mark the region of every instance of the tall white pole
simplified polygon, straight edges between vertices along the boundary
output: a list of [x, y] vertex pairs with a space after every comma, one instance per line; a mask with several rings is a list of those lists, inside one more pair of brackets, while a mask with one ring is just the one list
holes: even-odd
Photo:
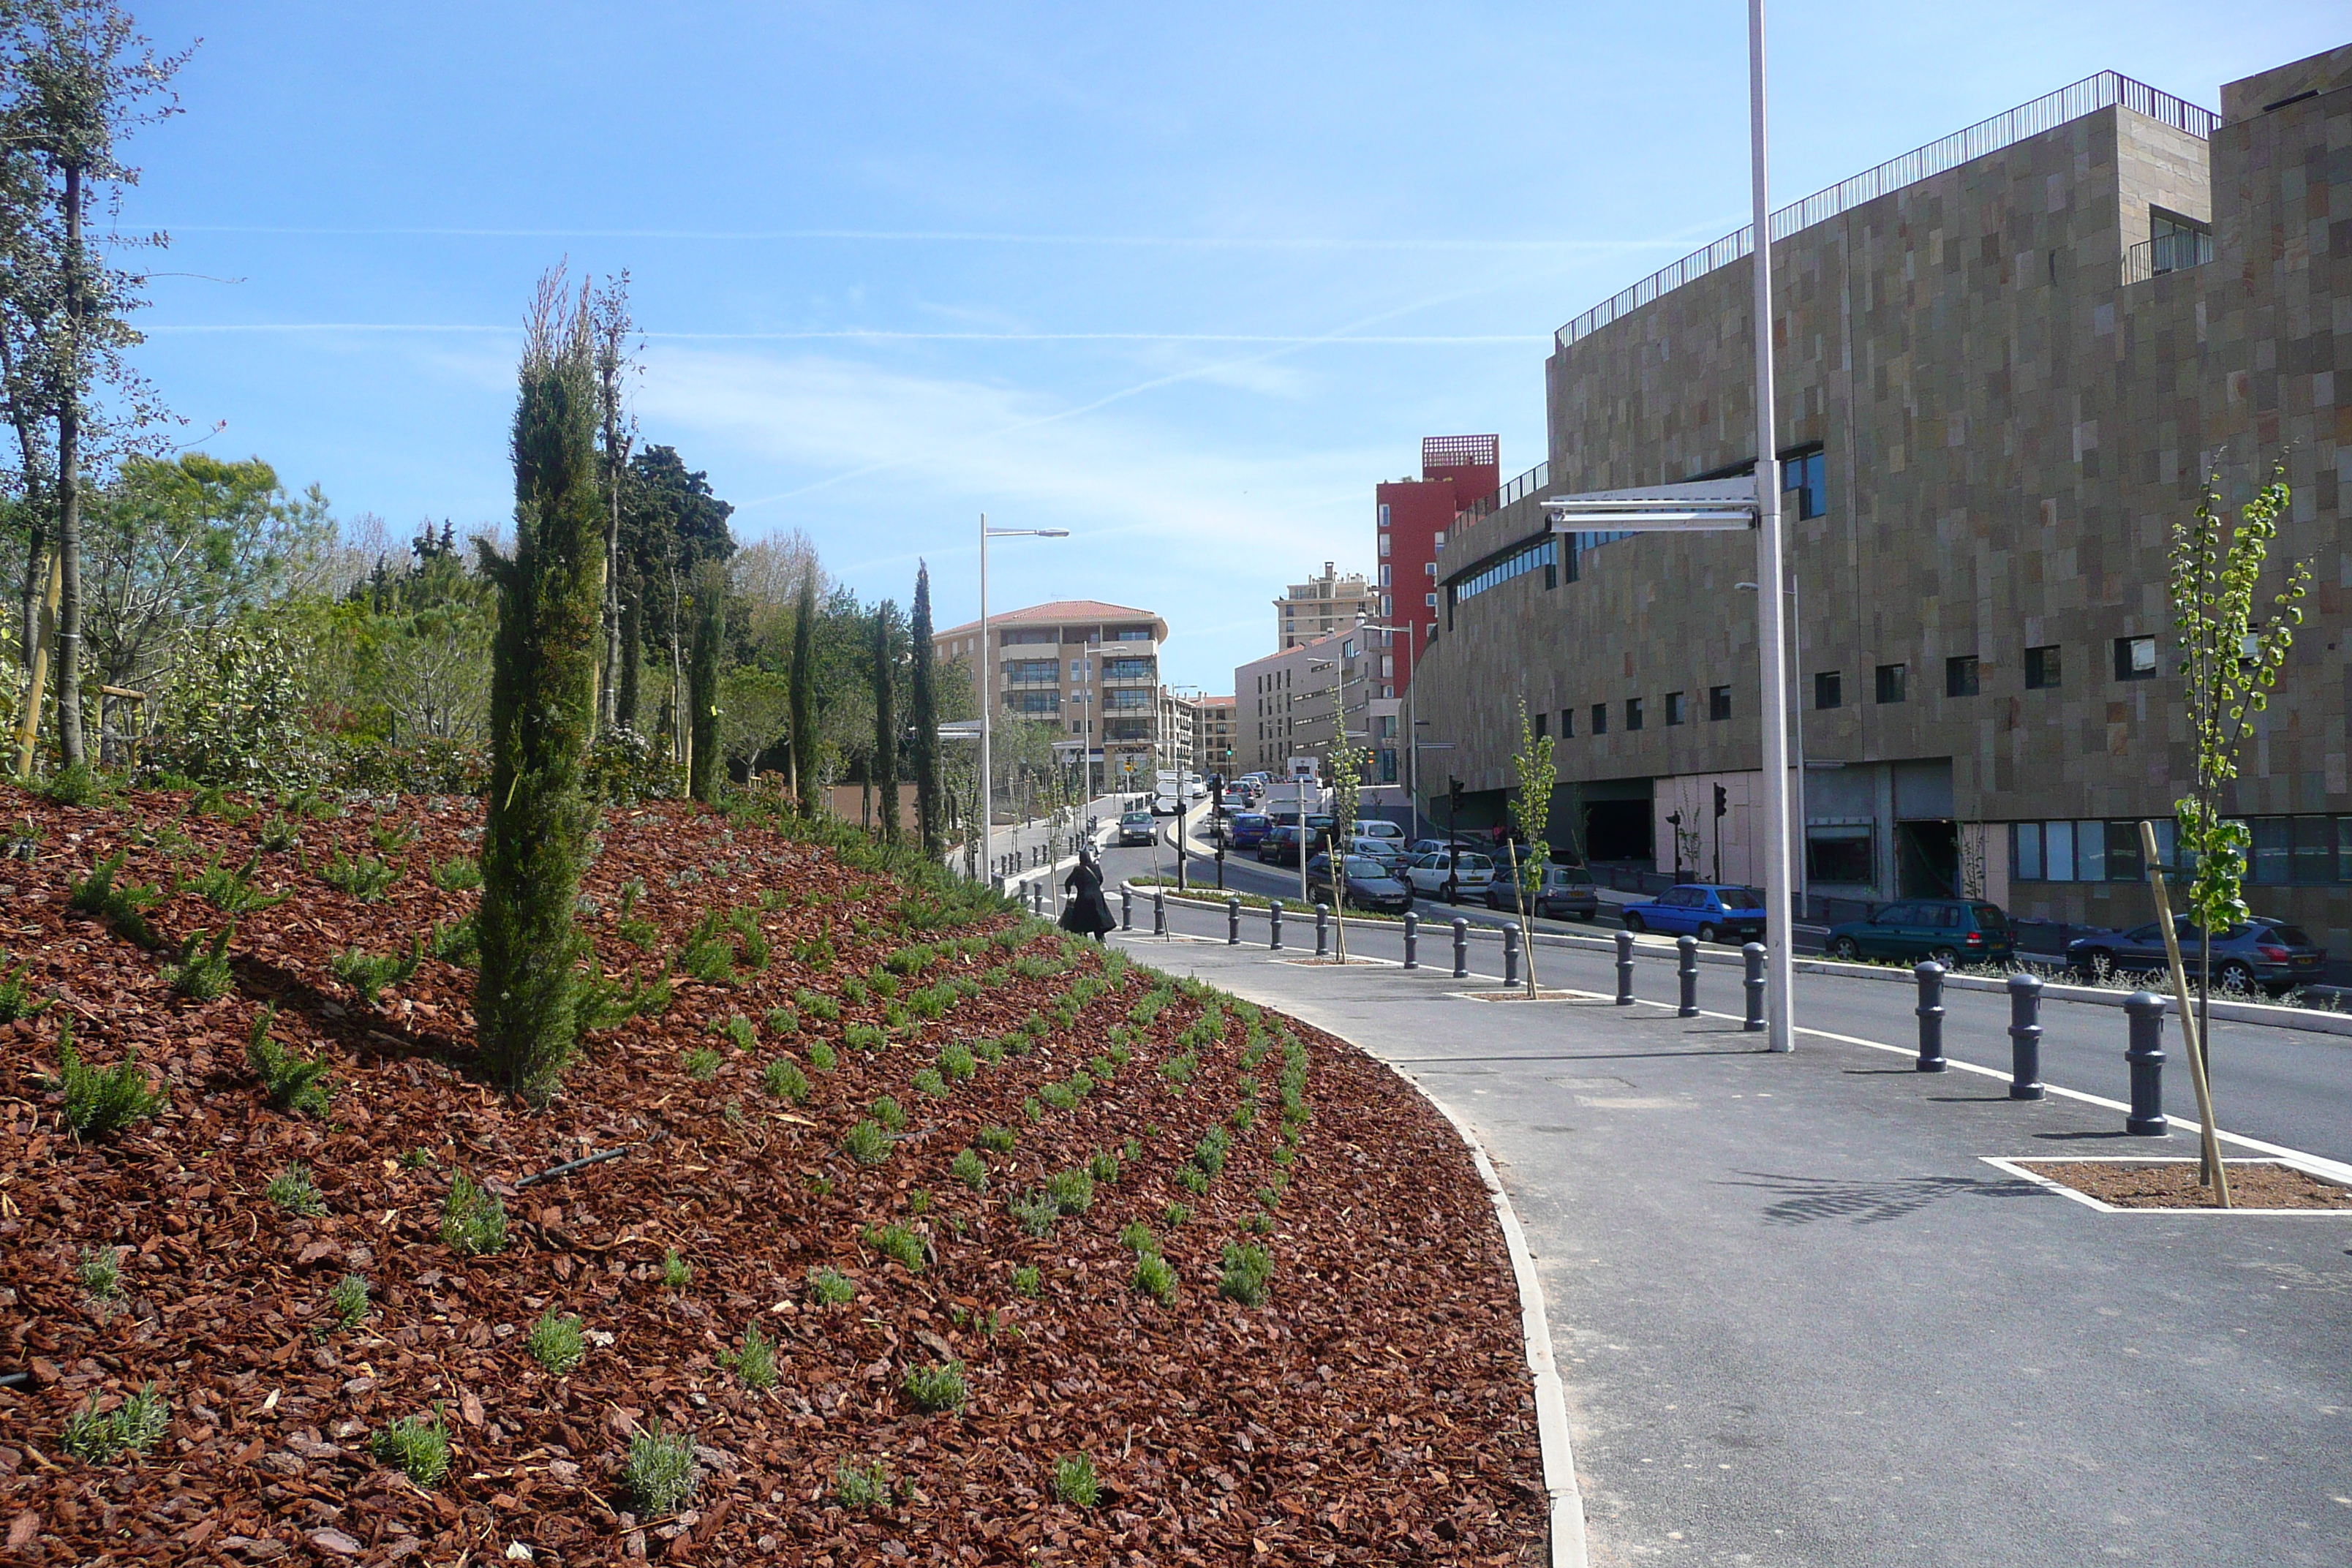
[[1769, 1050], [1784, 1053], [1792, 1049], [1791, 992], [1793, 976], [1789, 805], [1789, 727], [1783, 596], [1784, 578], [1777, 451], [1772, 332], [1765, 41], [1763, 0], [1749, 0], [1753, 257], [1753, 332], [1756, 360], [1759, 628], [1765, 807], [1764, 870], [1768, 957], [1767, 1003]]
[[995, 876], [992, 858], [991, 765], [991, 727], [994, 689], [990, 668], [991, 652], [988, 621], [987, 574], [988, 528], [984, 512], [980, 518], [980, 559], [979, 580], [980, 604], [981, 681], [980, 775], [978, 794], [980, 807], [983, 875], [992, 879]]

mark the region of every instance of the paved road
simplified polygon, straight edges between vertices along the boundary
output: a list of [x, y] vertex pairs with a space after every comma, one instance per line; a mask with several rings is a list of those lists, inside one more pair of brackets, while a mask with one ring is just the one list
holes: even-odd
[[[2352, 1163], [2352, 1037], [2224, 1021], [2213, 1028], [2213, 1086], [2220, 1126], [2230, 1131]], [[2051, 999], [2044, 1005], [2042, 1079], [2051, 1084], [2120, 1100], [2128, 1099], [2125, 1015], [2117, 1007]], [[1799, 1026], [1895, 1044], [1916, 1043], [1915, 995], [1909, 984], [1881, 980], [1800, 973], [1795, 1013]], [[1944, 1043], [1949, 1058], [2008, 1071], [2008, 998], [1999, 993], [1948, 990]], [[1612, 954], [1543, 946], [1536, 958], [1546, 984], [1614, 994]], [[1708, 964], [1700, 969], [1700, 1005], [1710, 1011], [1738, 1015], [1744, 1002], [1738, 968]], [[1672, 950], [1643, 945], [1636, 982], [1637, 994], [1669, 999], [1675, 993]], [[2174, 1115], [2194, 1120], [2194, 1096], [2179, 1059], [2178, 1037], [2168, 1033], [2168, 1105]], [[1352, 953], [1402, 960], [1402, 932], [1358, 926], [1349, 937]], [[1443, 918], [1422, 921], [1421, 957], [1429, 965], [1450, 963], [1450, 936]], [[1171, 918], [1175, 931], [1223, 937], [1225, 920], [1214, 911], [1178, 910]], [[1502, 966], [1499, 942], [1473, 940], [1469, 963], [1474, 974], [1498, 981]], [[1285, 921], [1286, 943], [1312, 952], [1313, 920], [1293, 910]], [[1139, 851], [1110, 852], [1110, 884], [1139, 870]], [[1250, 910], [1244, 916], [1244, 942], [1264, 946], [1265, 916]], [[2000, 1092], [1980, 1089], [1972, 1077], [1965, 1092]]]
[[1594, 1563], [1843, 1565], [2329, 1564], [2352, 1563], [2352, 1218], [2104, 1215], [2003, 1175], [1979, 1156], [2107, 1150], [2111, 1115], [2063, 1099], [2019, 1105], [1971, 1075], [1918, 1076], [1899, 1057], [1812, 1038], [1792, 1056], [1760, 1055], [1734, 1025], [1599, 1004], [1477, 1002], [1443, 973], [1299, 966], [1251, 948], [1128, 936], [1139, 957], [1302, 1015], [1392, 1060], [1470, 1121], [1496, 1160], [1537, 1251], [1570, 1406]]

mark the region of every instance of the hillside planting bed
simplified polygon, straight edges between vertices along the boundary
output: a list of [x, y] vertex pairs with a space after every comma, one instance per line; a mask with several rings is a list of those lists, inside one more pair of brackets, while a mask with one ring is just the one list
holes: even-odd
[[1540, 1560], [1544, 1510], [1533, 1408], [1505, 1243], [1468, 1156], [1439, 1117], [1389, 1072], [1310, 1027], [1065, 939], [1001, 906], [908, 889], [858, 853], [736, 816], [665, 804], [610, 812], [580, 908], [604, 982], [580, 1055], [551, 1104], [516, 1106], [471, 1075], [468, 917], [478, 803], [406, 799], [314, 815], [148, 793], [74, 807], [0, 788], [0, 1373], [30, 1374], [0, 1391], [0, 1562], [737, 1563], [1527, 1563]]

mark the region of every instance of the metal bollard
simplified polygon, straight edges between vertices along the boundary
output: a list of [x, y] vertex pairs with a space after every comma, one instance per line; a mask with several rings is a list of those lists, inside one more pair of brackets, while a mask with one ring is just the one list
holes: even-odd
[[1506, 922], [1504, 929], [1504, 983], [1507, 987], [1515, 987], [1517, 983], [1520, 952], [1521, 927], [1516, 922]]
[[1454, 917], [1452, 921], [1454, 957], [1453, 978], [1460, 979], [1468, 977], [1467, 940], [1468, 922], [1465, 918]]
[[1697, 1016], [1699, 1010], [1697, 1004], [1697, 942], [1696, 937], [1685, 934], [1677, 939], [1679, 994], [1677, 1017]]
[[1153, 934], [1162, 936], [1167, 934], [1167, 929], [1164, 892], [1155, 889], [1153, 896]]
[[1634, 962], [1633, 957], [1633, 937], [1629, 931], [1620, 931], [1615, 934], [1617, 986], [1616, 1005], [1631, 1005], [1634, 1004], [1633, 984]]
[[1283, 947], [1283, 926], [1284, 906], [1281, 900], [1270, 900], [1270, 950], [1280, 951]]
[[1238, 945], [1241, 940], [1240, 929], [1242, 902], [1238, 896], [1231, 896], [1227, 901], [1227, 907], [1229, 925], [1228, 939], [1229, 945]]
[[1767, 982], [1765, 978], [1766, 948], [1762, 943], [1749, 942], [1743, 946], [1742, 952], [1745, 964], [1744, 984], [1746, 1005], [1743, 1032], [1763, 1032], [1767, 1027], [1765, 1016]]
[[2129, 1020], [2126, 1059], [2129, 1066], [2130, 1110], [2126, 1121], [2126, 1132], [2137, 1135], [2168, 1136], [2169, 1123], [2164, 1112], [2162, 1089], [2164, 1000], [2146, 990], [2134, 993], [2124, 1004]]
[[1404, 952], [1403, 968], [1407, 970], [1418, 969], [1417, 942], [1419, 920], [1416, 912], [1409, 910], [1402, 916]]
[[2034, 1100], [2044, 1099], [2045, 1089], [2039, 1078], [2042, 1027], [2037, 1020], [2043, 982], [2031, 973], [2011, 973], [2007, 985], [2011, 1005], [2011, 1021], [2008, 1031], [2012, 1043], [2012, 1082], [2008, 1092], [2011, 1100]]
[[1132, 889], [1123, 885], [1120, 890], [1121, 907], [1120, 930], [1131, 931], [1133, 928], [1132, 920]]
[[1316, 957], [1320, 958], [1328, 956], [1330, 910], [1327, 904], [1318, 902], [1315, 906], [1316, 926]]
[[1942, 1000], [1945, 966], [1929, 959], [1914, 966], [1917, 988], [1918, 1054], [1915, 1070], [1925, 1073], [1938, 1073], [1948, 1070], [1943, 1048], [1943, 1023], [1945, 1012]]

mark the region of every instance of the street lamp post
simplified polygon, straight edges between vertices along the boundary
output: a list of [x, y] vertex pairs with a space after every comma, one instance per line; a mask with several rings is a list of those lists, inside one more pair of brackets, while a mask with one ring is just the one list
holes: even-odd
[[1411, 675], [1417, 675], [1417, 622], [1410, 622], [1403, 627], [1371, 624], [1360, 613], [1358, 626], [1361, 631], [1377, 631], [1391, 636], [1402, 629], [1408, 637], [1409, 668], [1407, 723], [1408, 736], [1406, 770], [1412, 828], [1418, 828], [1417, 757], [1419, 749], [1417, 729], [1417, 693]]
[[[1790, 852], [1796, 912], [1802, 919], [1809, 900], [1809, 874], [1805, 853], [1805, 784], [1806, 763], [1802, 730], [1801, 656], [1803, 622], [1799, 577], [1792, 566], [1787, 591], [1790, 600], [1790, 639], [1794, 655], [1789, 673], [1788, 710], [1791, 717], [1794, 785], [1793, 816], [1795, 820]], [[1734, 584], [1738, 591], [1756, 592], [1759, 586], [1750, 581]]]
[[982, 865], [990, 868], [985, 874], [992, 876], [992, 786], [991, 741], [993, 710], [998, 696], [992, 669], [992, 652], [988, 624], [988, 542], [991, 538], [1013, 537], [1067, 538], [1067, 529], [990, 529], [984, 513], [980, 515], [979, 637], [981, 647], [980, 797]]

